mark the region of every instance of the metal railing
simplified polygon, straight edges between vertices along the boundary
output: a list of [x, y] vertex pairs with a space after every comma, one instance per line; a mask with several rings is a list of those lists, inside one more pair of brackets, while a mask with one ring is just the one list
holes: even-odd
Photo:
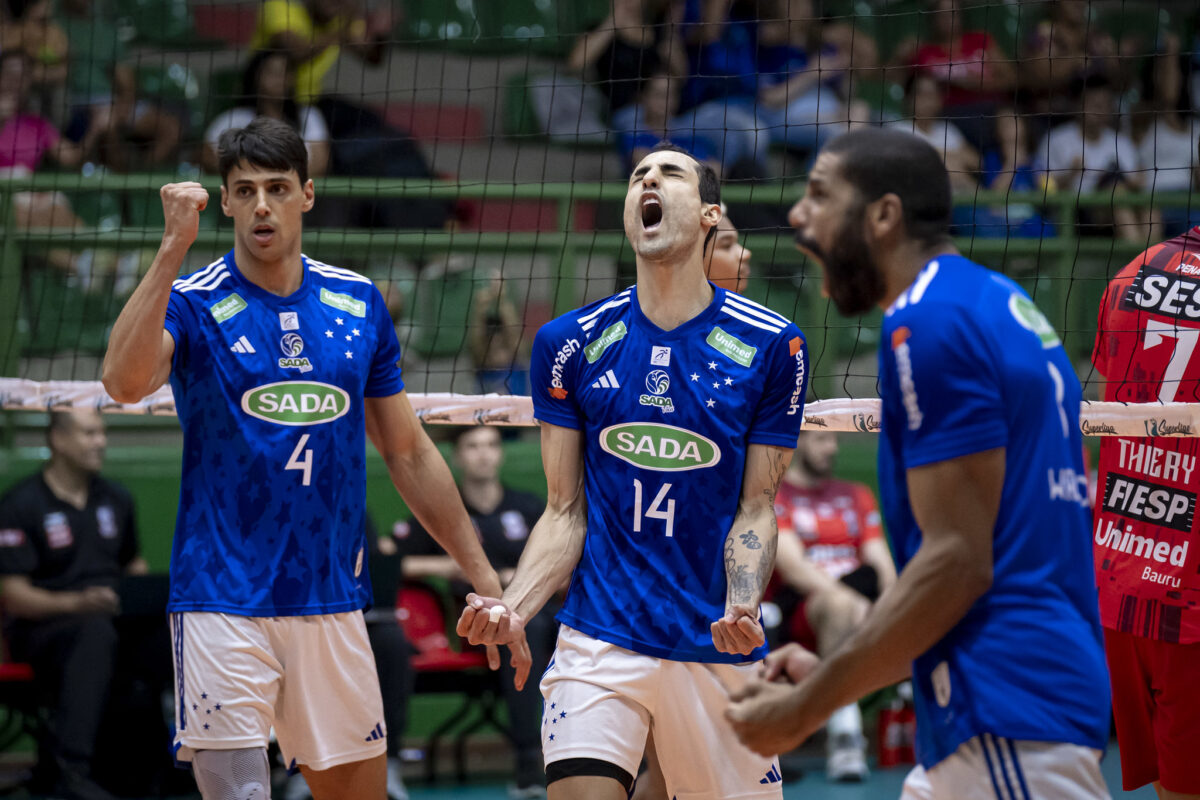
[[[327, 247], [360, 255], [458, 253], [491, 254], [525, 252], [550, 256], [555, 263], [554, 311], [559, 314], [577, 306], [583, 297], [578, 269], [585, 253], [621, 257], [626, 244], [622, 231], [576, 231], [576, 206], [581, 203], [621, 203], [627, 186], [616, 182], [507, 184], [490, 182], [454, 183], [406, 180], [332, 177], [316, 181], [317, 197], [356, 197], [376, 199], [522, 201], [554, 202], [558, 227], [552, 231], [506, 233], [452, 230], [316, 229], [305, 232], [305, 251], [320, 253]], [[1060, 332], [1089, 324], [1069, 307], [1073, 283], [1080, 270], [1092, 272], [1090, 279], [1108, 278], [1115, 268], [1152, 243], [1078, 236], [1076, 223], [1080, 209], [1189, 205], [1188, 193], [1148, 195], [1106, 193], [1076, 196], [1066, 193], [980, 191], [955, 197], [956, 205], [1002, 207], [1012, 204], [1031, 204], [1053, 222], [1055, 236], [1042, 238], [959, 238], [955, 242], [963, 253], [992, 267], [996, 260], [1022, 259], [1028, 262], [1025, 275], [1040, 306]], [[0, 375], [14, 375], [19, 355], [16, 343], [20, 299], [22, 252], [28, 247], [125, 248], [155, 247], [163, 232], [157, 227], [137, 227], [18, 230], [13, 223], [13, 196], [22, 191], [62, 191], [70, 193], [156, 193], [163, 184], [182, 179], [174, 174], [152, 174], [85, 176], [54, 173], [0, 181], [0, 219], [3, 223], [3, 240], [0, 246]], [[730, 203], [789, 206], [803, 194], [802, 182], [767, 181], [723, 187], [723, 199]], [[775, 274], [779, 267], [796, 266], [796, 275], [816, 275], [792, 244], [790, 230], [755, 232], [757, 262], [769, 261]], [[807, 320], [832, 319], [814, 281], [804, 281], [801, 289]], [[222, 250], [230, 245], [229, 229], [201, 229], [194, 247]], [[823, 350], [827, 332], [809, 322], [810, 350]], [[221, 179], [205, 175], [199, 181], [217, 197]]]

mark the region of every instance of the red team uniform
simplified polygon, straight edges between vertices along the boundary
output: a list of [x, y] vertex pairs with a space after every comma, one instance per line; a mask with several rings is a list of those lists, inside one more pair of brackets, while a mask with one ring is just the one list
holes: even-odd
[[[1125, 789], [1132, 789], [1157, 779], [1175, 792], [1200, 793], [1200, 770], [1194, 750], [1200, 734], [1200, 642], [1200, 548], [1195, 511], [1200, 482], [1200, 437], [1162, 437], [1159, 425], [1150, 420], [1145, 437], [1104, 437], [1101, 442], [1094, 526], [1094, 548], [1101, 617], [1105, 631]], [[1200, 227], [1150, 248], [1120, 271], [1108, 286], [1101, 303], [1093, 362], [1106, 381], [1103, 400], [1133, 403], [1200, 402]]]
[[[829, 478], [813, 489], [804, 489], [782, 482], [776, 496], [775, 511], [781, 535], [797, 534], [804, 545], [807, 557], [833, 579], [841, 579], [863, 566], [862, 548], [867, 542], [884, 537], [879, 512], [873, 493], [865, 485]], [[808, 623], [802, 603], [792, 616], [788, 627], [789, 640], [815, 647], [815, 635]], [[778, 578], [773, 578], [771, 596], [778, 588]]]

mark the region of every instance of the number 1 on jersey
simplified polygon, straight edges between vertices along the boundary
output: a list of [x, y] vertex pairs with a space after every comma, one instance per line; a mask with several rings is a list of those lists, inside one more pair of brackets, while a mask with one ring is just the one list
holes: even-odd
[[[645, 517], [649, 519], [660, 519], [666, 522], [666, 537], [673, 537], [673, 527], [675, 511], [675, 499], [667, 500], [665, 512], [662, 508], [662, 503], [672, 487], [672, 483], [664, 483], [649, 507], [645, 512]], [[641, 480], [633, 479], [635, 500], [633, 531], [641, 532], [643, 515], [642, 510], [643, 492]]]
[[[285, 466], [285, 470], [303, 470], [302, 486], [309, 486], [311, 482], [312, 456], [312, 449], [304, 450], [305, 446], [310, 436], [309, 434], [303, 434], [289, 458]], [[300, 457], [303, 450], [303, 458]]]

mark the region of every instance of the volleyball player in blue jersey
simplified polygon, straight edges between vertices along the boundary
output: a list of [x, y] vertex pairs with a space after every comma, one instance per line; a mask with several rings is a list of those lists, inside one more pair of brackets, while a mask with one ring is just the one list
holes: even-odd
[[661, 145], [637, 165], [629, 181], [624, 212], [625, 230], [637, 260], [638, 285], [549, 322], [536, 336], [530, 372], [550, 495], [503, 598], [470, 597], [459, 628], [474, 641], [502, 641], [569, 579], [556, 654], [541, 683], [544, 697], [543, 748], [551, 800], [625, 799], [651, 731], [670, 794], [688, 798], [781, 798], [781, 780], [774, 755], [758, 756], [737, 743], [720, 713], [730, 693], [757, 672], [765, 649], [758, 604], [773, 567], [776, 533], [772, 502], [800, 428], [807, 382], [807, 354], [801, 332], [788, 319], [706, 280], [702, 249], [720, 220], [719, 185], [712, 171], [679, 149]]
[[918, 754], [935, 797], [1061, 800], [1109, 797], [1098, 764], [1107, 740], [1110, 702], [1090, 555], [1089, 514], [1078, 417], [1081, 391], [1072, 365], [1049, 322], [1014, 282], [959, 255], [948, 236], [951, 198], [947, 172], [933, 147], [904, 132], [870, 129], [845, 134], [823, 148], [810, 174], [806, 193], [790, 214], [798, 245], [823, 265], [826, 290], [843, 315], [858, 316], [877, 306], [884, 309], [879, 368], [882, 421], [879, 452], [880, 490], [885, 519], [901, 573], [858, 630], [842, 647], [815, 667], [793, 649], [773, 654], [767, 677], [784, 672], [797, 684], [754, 682], [727, 712], [743, 741], [760, 753], [791, 750], [818, 729], [832, 710], [911, 674], [916, 696]]
[[[184, 436], [182, 487], [172, 558], [169, 609], [175, 646], [177, 756], [190, 761], [205, 800], [254, 800], [270, 796], [266, 746], [273, 725], [286, 761], [302, 770], [316, 799], [384, 799], [386, 742], [379, 686], [361, 611], [371, 599], [365, 537], [365, 432], [380, 451], [396, 487], [425, 526], [458, 562], [479, 592], [496, 593], [501, 587], [477, 540], [447, 466], [423, 431], [403, 390], [398, 342], [382, 297], [367, 278], [301, 255], [302, 217], [315, 203], [304, 144], [290, 126], [260, 117], [244, 129], [230, 130], [220, 139], [221, 206], [234, 222], [234, 248], [198, 273], [176, 279], [209, 197], [198, 183], [171, 184], [162, 188], [166, 231], [156, 259], [114, 326], [104, 366], [105, 387], [117, 401], [137, 401], [170, 380]], [[513, 658], [528, 670], [528, 654], [518, 637]]]

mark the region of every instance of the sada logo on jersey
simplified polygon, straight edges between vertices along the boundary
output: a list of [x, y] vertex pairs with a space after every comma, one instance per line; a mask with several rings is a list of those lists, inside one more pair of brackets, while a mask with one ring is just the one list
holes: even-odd
[[320, 424], [337, 419], [346, 414], [350, 406], [349, 394], [341, 388], [324, 383], [300, 381], [284, 381], [259, 386], [244, 393], [241, 402], [242, 411], [261, 420], [289, 426], [303, 426]]
[[664, 396], [670, 386], [670, 379], [668, 373], [663, 370], [653, 370], [647, 374], [645, 381], [646, 388], [649, 393], [640, 395], [639, 400], [640, 405], [650, 406], [659, 408], [663, 413], [672, 413], [675, 409], [671, 398]]
[[623, 423], [605, 428], [600, 432], [599, 443], [604, 451], [635, 466], [656, 471], [682, 471], [713, 466], [720, 462], [721, 456], [720, 448], [715, 442], [701, 435], [679, 427], [656, 423]]
[[296, 368], [302, 373], [313, 370], [311, 363], [307, 357], [299, 357], [304, 348], [304, 341], [298, 333], [287, 333], [280, 339], [280, 347], [285, 357], [279, 359], [278, 366], [282, 368]]

